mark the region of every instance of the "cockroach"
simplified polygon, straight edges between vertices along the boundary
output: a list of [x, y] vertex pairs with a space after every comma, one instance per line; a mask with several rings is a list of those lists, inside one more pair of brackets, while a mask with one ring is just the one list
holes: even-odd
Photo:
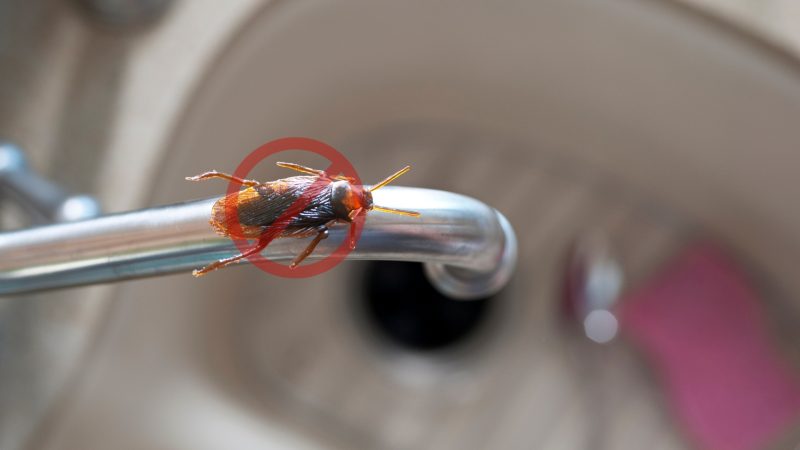
[[304, 250], [291, 261], [290, 268], [295, 268], [314, 251], [319, 242], [328, 236], [329, 227], [337, 223], [349, 223], [349, 244], [351, 249], [355, 248], [356, 230], [355, 218], [371, 210], [414, 217], [421, 215], [417, 212], [378, 206], [373, 203], [372, 192], [382, 188], [410, 170], [410, 166], [405, 167], [375, 185], [367, 187], [353, 184], [354, 179], [303, 166], [295, 163], [278, 162], [277, 166], [307, 174], [265, 182], [243, 179], [224, 173], [213, 171], [185, 178], [191, 182], [217, 178], [240, 184], [245, 188], [220, 199], [213, 204], [210, 223], [217, 234], [236, 239], [253, 239], [257, 241], [254, 246], [238, 255], [219, 260], [201, 269], [192, 272], [197, 277], [259, 253], [276, 237], [304, 238], [315, 236]]

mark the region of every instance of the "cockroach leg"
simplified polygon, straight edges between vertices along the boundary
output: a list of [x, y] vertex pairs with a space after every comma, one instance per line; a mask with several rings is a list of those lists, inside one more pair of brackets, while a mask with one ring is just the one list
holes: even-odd
[[297, 266], [312, 253], [320, 241], [328, 237], [328, 229], [327, 225], [320, 228], [318, 233], [305, 249], [294, 259], [290, 265], [290, 268], [293, 269]]
[[356, 224], [355, 219], [363, 212], [363, 208], [358, 208], [354, 210], [349, 214], [350, 225], [348, 237], [350, 250], [355, 249], [356, 245]]
[[350, 226], [349, 233], [349, 246], [350, 250], [354, 250], [356, 246], [356, 225], [353, 221]]
[[214, 178], [218, 178], [227, 180], [233, 182], [235, 182], [248, 187], [254, 187], [260, 185], [261, 183], [257, 181], [253, 180], [248, 180], [233, 176], [228, 174], [215, 171], [210, 171], [196, 176], [190, 177], [186, 177], [186, 180], [191, 181], [200, 181]]
[[294, 163], [281, 162], [277, 162], [276, 165], [280, 167], [289, 169], [297, 171], [303, 173], [314, 175], [321, 176], [325, 175], [325, 172], [321, 170], [311, 168]]
[[[281, 162], [277, 162], [276, 165], [280, 167], [289, 169], [308, 174], [319, 176], [328, 176], [330, 175], [321, 170], [311, 168], [294, 163]], [[353, 182], [356, 180], [350, 177], [344, 176], [334, 176], [333, 179]]]
[[267, 239], [259, 239], [256, 245], [252, 248], [241, 254], [231, 257], [219, 260], [201, 269], [192, 271], [192, 274], [196, 277], [200, 277], [210, 272], [234, 263], [253, 255], [261, 252], [268, 244], [271, 241]]

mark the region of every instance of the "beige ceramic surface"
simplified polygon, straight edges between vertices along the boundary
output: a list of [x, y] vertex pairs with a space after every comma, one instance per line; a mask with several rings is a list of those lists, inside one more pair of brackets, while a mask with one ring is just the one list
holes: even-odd
[[[403, 183], [454, 190], [478, 197], [506, 213], [521, 236], [521, 272], [478, 339], [458, 351], [433, 360], [414, 358], [377, 344], [353, 314], [351, 281], [359, 266], [348, 266], [304, 283], [268, 278], [247, 266], [197, 281], [187, 275], [129, 283], [90, 294], [112, 305], [96, 348], [80, 367], [48, 416], [45, 400], [34, 416], [47, 419], [31, 441], [40, 448], [83, 448], [585, 448], [686, 448], [646, 370], [622, 342], [602, 351], [584, 343], [555, 322], [559, 262], [572, 239], [586, 230], [605, 228], [615, 241], [633, 285], [700, 229], [730, 244], [734, 252], [764, 273], [776, 291], [800, 294], [795, 268], [800, 260], [800, 211], [796, 209], [800, 102], [800, 72], [796, 63], [751, 39], [664, 1], [600, 0], [483, 2], [229, 1], [180, 1], [157, 26], [127, 35], [97, 28], [62, 2], [39, 2], [47, 20], [31, 30], [40, 59], [19, 65], [18, 83], [0, 93], [20, 107], [0, 109], [0, 130], [29, 147], [38, 166], [76, 189], [96, 192], [110, 211], [216, 194], [222, 187], [185, 184], [181, 178], [209, 168], [229, 169], [250, 149], [276, 136], [305, 135], [323, 139], [345, 151], [366, 178], [376, 178], [402, 163], [416, 166]], [[725, 12], [759, 30], [793, 8], [791, 2], [761, 2], [762, 10], [743, 0]], [[800, 48], [788, 25], [775, 25], [770, 37], [788, 49]], [[8, 440], [18, 445], [36, 421]], [[90, 330], [97, 319], [78, 321], [77, 329]], [[611, 400], [595, 403], [598, 388]], [[259, 176], [272, 177], [281, 172], [264, 168]], [[38, 71], [39, 61], [47, 61], [50, 71]], [[79, 296], [83, 290], [48, 296]], [[784, 311], [798, 306], [783, 299]]]

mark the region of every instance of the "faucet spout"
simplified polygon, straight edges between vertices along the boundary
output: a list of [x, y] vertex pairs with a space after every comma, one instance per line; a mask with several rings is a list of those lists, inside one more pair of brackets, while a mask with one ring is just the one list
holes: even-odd
[[[217, 199], [213, 198], [104, 216], [92, 219], [0, 233], [0, 294], [9, 294], [154, 276], [184, 271], [188, 272], [212, 261], [234, 255], [239, 251], [230, 239], [216, 235], [208, 223], [212, 206]], [[429, 280], [444, 294], [461, 299], [474, 299], [492, 295], [506, 285], [516, 267], [517, 243], [513, 229], [503, 215], [478, 200], [450, 192], [408, 187], [387, 187], [375, 193], [375, 201], [393, 208], [420, 211], [421, 218], [375, 212], [369, 214], [356, 249], [348, 255], [348, 259], [414, 261], [424, 263]], [[291, 260], [305, 242], [283, 237], [270, 243], [262, 255], [273, 260]], [[309, 259], [318, 259], [333, 251], [346, 236], [346, 227], [332, 227], [329, 238], [320, 242], [318, 249]]]

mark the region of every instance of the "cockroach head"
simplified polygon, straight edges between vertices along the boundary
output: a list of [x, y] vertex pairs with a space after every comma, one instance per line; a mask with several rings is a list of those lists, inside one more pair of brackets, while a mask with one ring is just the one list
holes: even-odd
[[373, 208], [374, 202], [373, 204], [373, 199], [372, 192], [363, 188], [363, 187], [359, 186], [361, 192], [362, 198], [363, 207], [367, 210], [371, 210]]
[[373, 205], [372, 194], [361, 186], [352, 185], [349, 181], [343, 180], [339, 180], [332, 183], [332, 195], [331, 199], [336, 216], [342, 218], [349, 218], [351, 212], [358, 209], [368, 210], [372, 209]]
[[416, 217], [420, 215], [418, 212], [404, 210], [374, 205], [373, 200], [372, 192], [385, 186], [397, 178], [410, 170], [410, 166], [407, 166], [391, 175], [382, 181], [370, 187], [358, 186], [352, 185], [348, 180], [338, 180], [333, 183], [332, 197], [331, 199], [336, 217], [349, 220], [353, 220], [359, 213], [374, 210], [400, 215]]

